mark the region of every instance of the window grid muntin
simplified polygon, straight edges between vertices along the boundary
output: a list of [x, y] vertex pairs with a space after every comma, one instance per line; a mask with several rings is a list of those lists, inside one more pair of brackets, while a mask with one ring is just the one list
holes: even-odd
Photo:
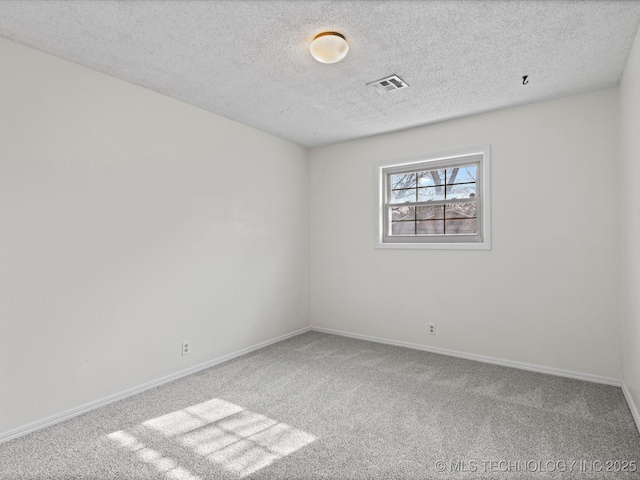
[[[384, 217], [385, 229], [384, 237], [408, 239], [406, 238], [444, 237], [448, 238], [457, 237], [478, 237], [481, 233], [480, 211], [481, 207], [480, 201], [481, 165], [477, 155], [473, 155], [473, 161], [468, 157], [463, 157], [435, 162], [418, 163], [401, 167], [396, 167], [385, 169], [385, 178], [386, 192]], [[445, 207], [442, 219], [418, 219], [418, 206], [437, 205], [449, 205], [458, 203], [474, 203], [476, 207], [476, 215], [472, 217], [461, 218], [457, 217], [447, 219]], [[475, 233], [447, 233], [447, 220], [476, 220]], [[475, 171], [475, 181], [457, 182], [447, 183], [450, 177], [448, 171], [458, 170], [467, 167], [473, 167]], [[465, 198], [446, 198], [451, 186], [475, 185], [473, 197]], [[444, 188], [444, 198], [440, 200], [417, 201], [420, 188]], [[418, 233], [418, 222], [424, 221], [438, 221], [443, 223], [443, 233], [436, 233], [430, 234]], [[392, 209], [400, 206], [408, 206], [413, 207], [414, 216], [412, 220], [392, 220]], [[392, 179], [394, 175], [409, 175], [415, 177], [414, 187], [393, 188]], [[424, 186], [420, 186], [420, 180], [432, 172], [444, 171], [444, 183]], [[393, 203], [393, 191], [415, 190], [415, 201]], [[414, 223], [413, 234], [393, 234], [393, 223]]]
[[[393, 181], [390, 182], [392, 191], [411, 190], [421, 188], [436, 188], [451, 187], [459, 185], [472, 184], [476, 184], [478, 180], [466, 181], [457, 181], [449, 182], [450, 176], [448, 172], [455, 171], [457, 177], [458, 172], [462, 169], [471, 167], [475, 170], [477, 169], [477, 165], [473, 164], [465, 164], [447, 168], [436, 168], [429, 170], [420, 169], [416, 170], [413, 169], [406, 172], [389, 172], [388, 177], [398, 176], [403, 177], [411, 176], [415, 178], [413, 186], [405, 187], [398, 187], [393, 185]], [[443, 183], [440, 179], [440, 175], [438, 173], [438, 179], [440, 183], [433, 183], [421, 184], [420, 180], [427, 178], [429, 173], [443, 171], [445, 179]], [[476, 176], [475, 171], [473, 176]]]
[[[389, 235], [394, 237], [421, 236], [430, 236], [445, 235], [449, 236], [472, 235], [477, 235], [478, 231], [478, 204], [476, 200], [453, 203], [450, 199], [437, 205], [430, 203], [426, 205], [416, 205], [408, 203], [402, 204], [391, 204], [388, 208], [388, 215], [390, 220], [389, 227]], [[452, 227], [448, 222], [456, 222], [457, 225], [467, 223], [475, 219], [475, 232], [466, 231], [461, 233], [456, 231], [455, 233], [447, 232], [447, 226]], [[442, 233], [427, 233], [419, 232], [419, 225], [424, 222], [442, 223]], [[419, 212], [419, 206], [443, 206], [441, 213], [437, 213], [435, 217], [423, 217]], [[446, 206], [459, 205], [464, 205], [471, 204], [475, 205], [475, 215], [464, 216], [466, 212], [454, 211], [446, 208]], [[398, 209], [404, 207], [413, 208], [413, 218], [409, 218], [393, 219], [393, 210]], [[408, 232], [404, 233], [393, 233], [393, 226], [400, 223], [413, 223], [413, 234]], [[459, 230], [459, 225], [455, 230]]]

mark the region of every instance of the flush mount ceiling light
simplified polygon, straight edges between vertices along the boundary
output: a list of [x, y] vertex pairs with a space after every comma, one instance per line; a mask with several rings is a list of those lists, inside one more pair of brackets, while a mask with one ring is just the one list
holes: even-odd
[[342, 34], [335, 32], [323, 32], [315, 36], [310, 46], [310, 51], [313, 57], [318, 61], [322, 63], [332, 64], [340, 61], [348, 54], [349, 46], [345, 38]]

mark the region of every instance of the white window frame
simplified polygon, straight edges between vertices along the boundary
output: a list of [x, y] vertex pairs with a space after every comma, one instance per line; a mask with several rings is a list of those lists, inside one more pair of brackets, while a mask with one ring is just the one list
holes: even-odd
[[[376, 248], [389, 249], [446, 249], [491, 250], [490, 205], [490, 145], [482, 145], [439, 154], [427, 155], [399, 160], [387, 160], [376, 165], [377, 196], [376, 209]], [[424, 235], [394, 236], [389, 234], [390, 222], [388, 218], [388, 211], [390, 194], [389, 177], [392, 174], [423, 170], [432, 170], [449, 167], [463, 165], [476, 164], [477, 233], [473, 235]], [[419, 204], [429, 205], [428, 201]]]

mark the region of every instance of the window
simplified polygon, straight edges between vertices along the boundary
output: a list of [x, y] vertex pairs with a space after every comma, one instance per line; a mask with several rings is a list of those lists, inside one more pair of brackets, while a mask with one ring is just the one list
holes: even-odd
[[490, 249], [490, 224], [489, 220], [490, 206], [489, 184], [490, 146], [486, 145], [441, 155], [427, 156], [414, 159], [386, 162], [377, 166], [379, 196], [377, 207], [379, 220], [377, 232], [377, 247], [382, 248], [429, 248], [452, 249]]

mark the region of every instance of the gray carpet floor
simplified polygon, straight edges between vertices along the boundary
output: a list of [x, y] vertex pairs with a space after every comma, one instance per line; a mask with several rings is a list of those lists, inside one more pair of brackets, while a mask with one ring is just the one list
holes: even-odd
[[0, 479], [196, 479], [450, 479], [640, 478], [640, 454], [640, 437], [620, 388], [502, 367], [403, 348], [313, 332], [309, 332], [29, 435], [0, 445]]

